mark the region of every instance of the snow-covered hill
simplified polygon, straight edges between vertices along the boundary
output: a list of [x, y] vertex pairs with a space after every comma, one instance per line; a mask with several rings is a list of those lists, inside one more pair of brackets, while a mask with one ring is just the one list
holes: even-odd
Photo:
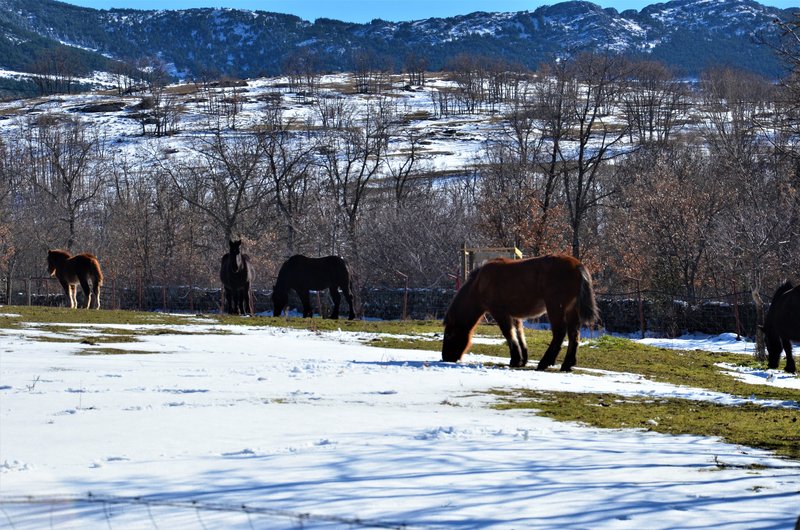
[[[774, 77], [782, 68], [769, 49], [756, 43], [755, 35], [776, 36], [775, 19], [791, 19], [792, 11], [768, 7], [751, 0], [678, 0], [652, 5], [640, 11], [605, 9], [591, 2], [573, 1], [516, 13], [473, 13], [468, 15], [403, 22], [375, 20], [368, 24], [352, 24], [323, 18], [312, 22], [288, 15], [228, 9], [206, 9], [145, 11], [125, 10], [98, 11], [51, 1], [0, 0], [0, 6], [6, 14], [0, 15], [0, 45], [25, 55], [24, 46], [30, 42], [30, 34], [63, 42], [115, 58], [128, 59], [157, 56], [174, 65], [176, 72], [191, 75], [212, 71], [245, 77], [279, 73], [294, 54], [311, 56], [316, 67], [328, 71], [348, 71], [365, 58], [386, 69], [401, 69], [410, 54], [422, 55], [431, 69], [440, 69], [460, 53], [483, 55], [532, 67], [559, 54], [588, 49], [649, 56], [693, 74], [713, 64], [736, 65]], [[0, 67], [20, 68], [20, 64], [0, 64]]]

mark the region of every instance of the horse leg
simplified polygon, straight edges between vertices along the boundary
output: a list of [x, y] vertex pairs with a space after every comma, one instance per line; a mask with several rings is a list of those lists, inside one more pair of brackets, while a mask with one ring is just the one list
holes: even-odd
[[540, 371], [545, 369], [555, 364], [557, 356], [567, 332], [563, 312], [554, 308], [552, 310], [548, 306], [548, 319], [551, 325], [552, 339], [548, 347], [538, 365], [536, 369]]
[[252, 299], [251, 295], [250, 284], [249, 282], [245, 284], [243, 292], [243, 312], [252, 316], [254, 316], [254, 312]]
[[560, 370], [565, 372], [570, 371], [573, 366], [577, 364], [576, 356], [580, 334], [580, 319], [576, 309], [568, 316], [567, 323], [567, 327], [568, 345], [564, 361], [561, 366]]
[[231, 314], [231, 290], [226, 287], [223, 284], [222, 288], [222, 292], [225, 296], [225, 301], [222, 305], [222, 310], [224, 313]]
[[96, 309], [100, 309], [100, 290], [101, 286], [97, 284], [94, 284], [93, 289], [93, 294], [95, 303], [95, 307]]
[[308, 290], [301, 290], [297, 292], [303, 307], [303, 318], [313, 318], [313, 310], [310, 299], [310, 294]]
[[[91, 294], [92, 292], [89, 285], [88, 279], [84, 278], [79, 279], [84, 296], [86, 300], [86, 309], [91, 309], [92, 298]], [[77, 285], [76, 290], [77, 292]], [[77, 306], [77, 300], [76, 303]]]
[[508, 316], [499, 317], [492, 312], [492, 316], [497, 323], [507, 341], [510, 352], [510, 367], [522, 367], [524, 365], [521, 353], [521, 348], [516, 336], [516, 326], [514, 317]]
[[232, 313], [237, 315], [241, 314], [240, 308], [241, 304], [241, 295], [240, 290], [237, 288], [233, 290], [232, 297], [232, 301], [233, 305], [232, 309]]
[[523, 323], [522, 319], [515, 319], [515, 326], [517, 341], [520, 347], [521, 355], [521, 366], [525, 366], [528, 361], [528, 352], [524, 329]]
[[349, 307], [349, 313], [348, 320], [354, 320], [355, 318], [354, 304], [353, 297], [349, 282], [342, 284], [342, 291], [347, 302]]
[[59, 280], [59, 281], [61, 285], [64, 292], [65, 298], [65, 308], [67, 303], [69, 303], [71, 308], [71, 290], [69, 284], [60, 279]]
[[77, 285], [73, 285], [71, 284], [68, 288], [69, 290], [70, 308], [77, 308]]
[[796, 371], [795, 362], [793, 358], [791, 340], [787, 339], [781, 339], [782, 343], [786, 356], [786, 362], [785, 371], [791, 373], [795, 373]]
[[331, 319], [338, 319], [339, 315], [341, 296], [337, 286], [331, 286], [329, 290], [330, 291], [330, 295], [333, 301], [333, 308], [332, 312], [330, 316]]

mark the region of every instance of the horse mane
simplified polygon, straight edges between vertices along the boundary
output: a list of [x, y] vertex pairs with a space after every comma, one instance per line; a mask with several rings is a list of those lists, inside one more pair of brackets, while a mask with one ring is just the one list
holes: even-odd
[[795, 287], [790, 280], [785, 280], [783, 284], [777, 288], [771, 300], [773, 302], [780, 296], [784, 294]]
[[783, 284], [778, 287], [773, 296], [771, 300], [770, 305], [766, 313], [764, 321], [765, 325], [772, 321], [773, 315], [773, 309], [778, 298], [795, 287], [790, 280], [785, 280]]
[[472, 289], [483, 266], [483, 263], [474, 268], [468, 275], [464, 284], [460, 287], [452, 301], [445, 315], [445, 323], [450, 318], [456, 317], [453, 313], [457, 307], [463, 307], [463, 300]]

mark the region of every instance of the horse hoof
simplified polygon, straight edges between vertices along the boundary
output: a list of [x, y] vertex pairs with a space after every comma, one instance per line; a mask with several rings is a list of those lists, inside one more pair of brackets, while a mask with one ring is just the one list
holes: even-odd
[[560, 371], [565, 372], [571, 372], [572, 370], [572, 366], [566, 366], [562, 365], [560, 369]]
[[548, 367], [549, 366], [542, 365], [541, 363], [536, 367], [536, 371], [545, 371]]

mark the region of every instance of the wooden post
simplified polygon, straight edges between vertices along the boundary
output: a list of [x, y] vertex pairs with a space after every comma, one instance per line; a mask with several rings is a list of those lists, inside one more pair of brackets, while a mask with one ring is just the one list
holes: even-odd
[[640, 282], [637, 278], [636, 280], [637, 300], [638, 304], [638, 308], [640, 324], [640, 335], [643, 340], [645, 337], [645, 331], [644, 314], [642, 297], [641, 295]]
[[405, 284], [404, 291], [403, 303], [402, 316], [402, 320], [407, 320], [408, 314], [407, 315], [408, 295], [408, 275], [405, 274], [399, 271], [396, 271], [396, 275], [397, 274], [404, 279]]
[[741, 322], [740, 318], [738, 296], [737, 291], [736, 280], [732, 280], [733, 296], [733, 309], [735, 321], [736, 329], [736, 339], [737, 341], [741, 340]]
[[143, 291], [141, 274], [137, 274], [137, 291], [138, 303], [138, 307], [140, 311], [143, 310]]

